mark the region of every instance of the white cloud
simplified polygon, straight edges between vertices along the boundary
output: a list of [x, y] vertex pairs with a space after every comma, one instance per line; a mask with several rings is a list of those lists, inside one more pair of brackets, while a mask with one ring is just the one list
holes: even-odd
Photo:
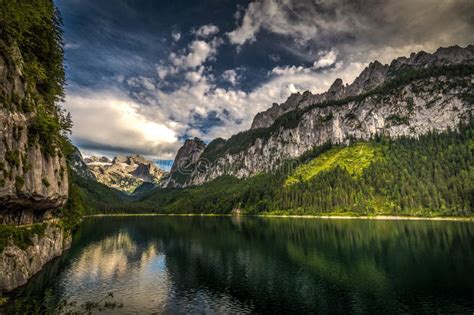
[[148, 90], [153, 91], [156, 89], [155, 84], [153, 79], [147, 77], [139, 76], [137, 77], [130, 78], [127, 80], [127, 84], [131, 87], [138, 88], [143, 88]]
[[110, 90], [93, 92], [88, 90], [78, 90], [67, 94], [65, 107], [74, 116], [73, 136], [80, 142], [89, 139], [93, 139], [94, 143], [111, 148], [126, 148], [133, 152], [147, 153], [156, 156], [171, 157], [179, 145], [176, 131], [164, 123], [152, 120], [141, 112], [142, 105], [131, 99], [122, 92]]
[[306, 68], [302, 66], [297, 66], [291, 65], [293, 66], [288, 66], [282, 67], [278, 66], [273, 68], [271, 71], [272, 74], [281, 75], [294, 75], [300, 73], [309, 73], [311, 70], [311, 68]]
[[171, 33], [173, 40], [173, 41], [177, 42], [178, 41], [181, 39], [181, 33], [179, 32], [172, 32], [172, 35]]
[[238, 83], [238, 81], [239, 77], [237, 73], [234, 69], [232, 69], [224, 71], [222, 75], [223, 79], [229, 82], [234, 86]]
[[331, 50], [327, 52], [321, 52], [317, 55], [319, 55], [319, 59], [314, 62], [313, 67], [316, 69], [323, 68], [331, 66], [336, 63], [337, 57], [337, 53], [335, 50]]
[[165, 78], [169, 73], [169, 67], [168, 67], [161, 65], [156, 65], [156, 67], [155, 68], [160, 79], [165, 79]]
[[337, 53], [334, 49], [329, 51], [323, 51], [318, 54], [319, 58], [314, 62], [312, 67], [294, 66], [296, 65], [282, 67], [278, 66], [273, 68], [270, 73], [277, 75], [292, 75], [305, 73], [309, 73], [313, 71], [318, 70], [322, 68], [326, 68], [331, 66], [336, 65]]
[[206, 38], [213, 35], [218, 33], [219, 32], [219, 28], [216, 26], [212, 24], [207, 24], [209, 25], [204, 25], [192, 32], [194, 34], [199, 37]]
[[67, 50], [72, 50], [80, 48], [80, 45], [76, 43], [68, 42], [66, 42], [64, 46], [64, 49]]
[[[196, 40], [190, 43], [188, 47], [186, 52], [179, 54], [172, 52], [169, 56], [169, 60], [176, 68], [185, 69], [191, 68], [195, 68], [202, 65], [206, 61], [213, 58], [216, 55], [218, 46], [223, 42], [218, 39], [215, 39], [210, 42], [208, 42], [201, 40]], [[165, 68], [162, 66], [156, 71], [161, 71], [163, 77], [170, 72], [170, 68]]]
[[[241, 24], [238, 28], [231, 32], [227, 33], [227, 37], [228, 36], [231, 43], [239, 45], [243, 45], [245, 42], [250, 41], [250, 42], [255, 41], [255, 34], [260, 28], [262, 23], [261, 14], [262, 9], [261, 8], [262, 4], [258, 2], [253, 2], [249, 4], [248, 8], [245, 13]], [[236, 17], [240, 19], [240, 14]]]
[[185, 74], [185, 76], [186, 80], [191, 81], [189, 82], [195, 83], [199, 82], [203, 77], [202, 76], [203, 70], [204, 72], [204, 67], [201, 67], [197, 70], [199, 71], [190, 71]]
[[[300, 43], [304, 42], [308, 39], [313, 37], [318, 33], [318, 28], [316, 24], [308, 24], [307, 21], [300, 18], [291, 18], [296, 13], [293, 9], [293, 5], [292, 1], [263, 0], [258, 2], [252, 2], [246, 9], [239, 27], [227, 34], [231, 44], [242, 45], [248, 42], [252, 42], [256, 40], [256, 34], [263, 28], [271, 32], [282, 35], [291, 35], [298, 39]], [[236, 18], [240, 18], [239, 14]]]

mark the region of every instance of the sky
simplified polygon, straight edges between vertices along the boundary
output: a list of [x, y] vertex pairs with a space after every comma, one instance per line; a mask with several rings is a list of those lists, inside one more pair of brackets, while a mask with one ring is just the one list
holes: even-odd
[[456, 45], [464, 46], [474, 43], [474, 0], [265, 0], [259, 1], [203, 0], [159, 0], [55, 0], [63, 19], [67, 84], [64, 107], [71, 112], [74, 123], [72, 139], [85, 156], [94, 155], [140, 154], [158, 160], [172, 160], [185, 139], [197, 136], [207, 142], [218, 137], [225, 138], [249, 128], [255, 114], [285, 100], [291, 93], [309, 91], [316, 93], [326, 91], [336, 78], [341, 78], [349, 84], [374, 59], [386, 63], [397, 57], [420, 51], [434, 52], [438, 47]]

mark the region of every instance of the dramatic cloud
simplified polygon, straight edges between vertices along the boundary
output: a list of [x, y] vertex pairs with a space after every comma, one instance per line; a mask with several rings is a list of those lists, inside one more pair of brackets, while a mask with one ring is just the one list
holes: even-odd
[[237, 28], [227, 34], [231, 43], [238, 45], [254, 42], [262, 30], [280, 35], [291, 37], [297, 43], [318, 42], [324, 44], [345, 42], [353, 47], [365, 44], [371, 47], [388, 45], [393, 46], [405, 45], [417, 43], [445, 45], [454, 43], [467, 44], [473, 40], [472, 30], [474, 3], [468, 0], [450, 1], [430, 0], [424, 1], [402, 0], [393, 0], [381, 1], [373, 0], [363, 1], [341, 0], [314, 1], [294, 0], [263, 0], [250, 3], [243, 13], [243, 17], [237, 16], [239, 24]]
[[134, 152], [162, 157], [171, 158], [177, 148], [178, 134], [172, 129], [174, 124], [168, 125], [157, 122], [142, 114], [140, 110], [141, 105], [119, 91], [99, 91], [79, 90], [67, 94], [66, 109], [70, 111], [74, 118], [73, 132], [75, 141], [85, 149], [96, 150], [101, 145], [110, 150]]
[[228, 137], [235, 133], [249, 128], [255, 114], [270, 107], [273, 102], [281, 103], [292, 93], [308, 90], [315, 93], [324, 91], [338, 78], [349, 84], [373, 59], [387, 64], [394, 58], [422, 50], [432, 52], [440, 46], [459, 45], [463, 46], [474, 43], [474, 1], [467, 0], [261, 0], [242, 5], [236, 1], [188, 2], [184, 11], [182, 3], [138, 0], [132, 2], [117, 0], [112, 4], [107, 1], [82, 0], [57, 2], [65, 22], [65, 43], [68, 86], [66, 106], [73, 114], [74, 126], [73, 139], [80, 148], [89, 152], [103, 152], [138, 153], [166, 159], [173, 157], [185, 137], [197, 136], [209, 141], [216, 137]]

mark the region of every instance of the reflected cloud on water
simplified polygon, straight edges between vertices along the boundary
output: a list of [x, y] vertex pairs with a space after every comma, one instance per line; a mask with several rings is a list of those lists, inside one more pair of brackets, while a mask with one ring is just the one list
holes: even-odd
[[[129, 217], [125, 218], [98, 218], [86, 220], [76, 233], [72, 248], [55, 269], [52, 286], [60, 297], [80, 303], [96, 299], [112, 291], [116, 300], [124, 303], [123, 312], [193, 313], [308, 312], [398, 312], [436, 310], [447, 312], [464, 312], [473, 309], [474, 280], [465, 276], [473, 269], [474, 255], [471, 249], [474, 242], [474, 228], [472, 223], [446, 222], [410, 222], [343, 220], [272, 219], [238, 217], [224, 218], [176, 217]], [[35, 286], [33, 280], [26, 290], [44, 290], [44, 282]]]

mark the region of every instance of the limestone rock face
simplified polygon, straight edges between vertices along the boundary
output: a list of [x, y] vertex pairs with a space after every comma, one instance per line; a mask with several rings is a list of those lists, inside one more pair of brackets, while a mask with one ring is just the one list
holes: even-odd
[[32, 245], [25, 249], [12, 245], [7, 246], [0, 255], [0, 292], [10, 291], [17, 287], [26, 284], [29, 278], [39, 271], [47, 262], [61, 254], [70, 247], [71, 241], [71, 237], [70, 233], [55, 225], [49, 224], [45, 230], [44, 235], [35, 235], [32, 240]]
[[430, 66], [436, 66], [451, 65], [463, 63], [472, 63], [474, 59], [474, 45], [470, 45], [465, 48], [455, 46], [444, 48], [439, 48], [435, 53], [431, 54], [424, 52], [413, 53], [408, 57], [401, 57], [392, 61], [390, 65], [384, 65], [377, 61], [370, 63], [353, 82], [352, 84], [344, 86], [341, 79], [336, 79], [328, 91], [320, 94], [313, 94], [307, 91], [302, 94], [298, 92], [293, 94], [283, 103], [279, 105], [274, 103], [270, 109], [259, 113], [255, 116], [252, 124], [251, 129], [266, 128], [272, 125], [276, 118], [289, 111], [325, 101], [341, 99], [351, 96], [355, 96], [371, 90], [379, 86], [402, 70], [409, 68], [421, 69]]
[[150, 183], [159, 184], [165, 172], [156, 166], [154, 162], [150, 161], [139, 155], [120, 156], [120, 155], [115, 157], [112, 161], [106, 157], [97, 157], [93, 156], [85, 159], [84, 160], [90, 170], [98, 181], [106, 185], [126, 192], [131, 193], [144, 182]]
[[188, 169], [188, 167], [197, 163], [207, 145], [199, 138], [195, 137], [194, 139], [187, 139], [182, 147], [178, 151], [170, 171], [170, 175], [165, 186], [168, 187], [180, 187], [184, 185], [184, 182], [180, 181], [181, 175], [189, 175], [192, 169]]
[[0, 223], [30, 223], [48, 216], [51, 211], [64, 205], [67, 199], [68, 191], [68, 180], [65, 156], [58, 149], [54, 155], [44, 153], [40, 144], [33, 139], [29, 139], [28, 130], [36, 114], [35, 112], [22, 112], [15, 108], [21, 108], [22, 104], [34, 104], [35, 101], [28, 91], [28, 87], [23, 75], [21, 57], [18, 49], [13, 49], [17, 63], [13, 64], [7, 62], [4, 57], [0, 55], [0, 91], [2, 95], [7, 95], [0, 100]]
[[[74, 147], [74, 151], [69, 158], [68, 163], [70, 168], [79, 176], [86, 179], [92, 180], [96, 180], [95, 176], [89, 168], [86, 163], [81, 153], [77, 147]], [[108, 158], [106, 159], [110, 162]]]

